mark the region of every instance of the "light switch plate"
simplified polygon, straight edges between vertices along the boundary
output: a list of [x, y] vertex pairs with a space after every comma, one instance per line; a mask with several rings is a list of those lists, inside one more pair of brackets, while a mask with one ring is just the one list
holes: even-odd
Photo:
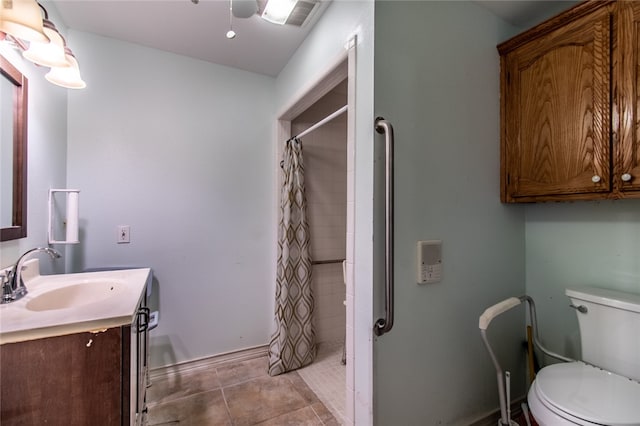
[[128, 225], [120, 225], [122, 226], [118, 226], [118, 230], [117, 241], [118, 244], [126, 243], [130, 243], [130, 226]]

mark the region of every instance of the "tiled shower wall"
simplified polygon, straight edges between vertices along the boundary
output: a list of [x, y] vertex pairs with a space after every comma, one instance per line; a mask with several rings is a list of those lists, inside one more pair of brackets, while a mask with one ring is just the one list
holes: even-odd
[[[313, 288], [315, 300], [315, 310], [314, 317], [317, 342], [343, 340], [345, 333], [345, 308], [344, 303], [346, 290], [343, 279], [341, 261], [346, 257], [347, 159], [347, 128], [346, 113], [317, 129], [302, 138], [304, 161], [306, 194], [311, 242], [311, 255], [313, 261], [339, 261], [335, 263], [317, 264], [313, 267]], [[328, 94], [292, 122], [292, 134], [299, 133], [346, 104], [346, 87], [340, 86], [335, 90]]]

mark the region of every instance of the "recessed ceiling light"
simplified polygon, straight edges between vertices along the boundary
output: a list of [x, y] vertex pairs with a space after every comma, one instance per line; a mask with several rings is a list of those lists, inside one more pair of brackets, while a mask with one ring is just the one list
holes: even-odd
[[289, 17], [297, 2], [297, 0], [269, 0], [262, 14], [262, 18], [270, 22], [281, 25], [284, 25]]

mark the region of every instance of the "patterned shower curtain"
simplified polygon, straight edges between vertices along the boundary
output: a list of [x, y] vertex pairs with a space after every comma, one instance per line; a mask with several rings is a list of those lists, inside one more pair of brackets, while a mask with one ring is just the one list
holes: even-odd
[[273, 376], [297, 369], [312, 362], [316, 355], [315, 334], [312, 322], [314, 303], [311, 285], [311, 265], [309, 229], [306, 217], [306, 205], [304, 183], [304, 172], [301, 142], [296, 137], [285, 144], [283, 163], [284, 180], [281, 195], [280, 221], [278, 235], [278, 258], [276, 284], [275, 323], [275, 331], [270, 341], [269, 354], [269, 374]]

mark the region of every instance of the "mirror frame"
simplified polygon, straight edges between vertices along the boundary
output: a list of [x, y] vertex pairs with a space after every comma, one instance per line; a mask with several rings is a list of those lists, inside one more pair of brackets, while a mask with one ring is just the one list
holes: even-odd
[[6, 78], [14, 85], [13, 102], [13, 153], [12, 226], [0, 228], [0, 241], [5, 241], [23, 238], [27, 236], [27, 122], [28, 100], [28, 79], [0, 53], [0, 74]]

